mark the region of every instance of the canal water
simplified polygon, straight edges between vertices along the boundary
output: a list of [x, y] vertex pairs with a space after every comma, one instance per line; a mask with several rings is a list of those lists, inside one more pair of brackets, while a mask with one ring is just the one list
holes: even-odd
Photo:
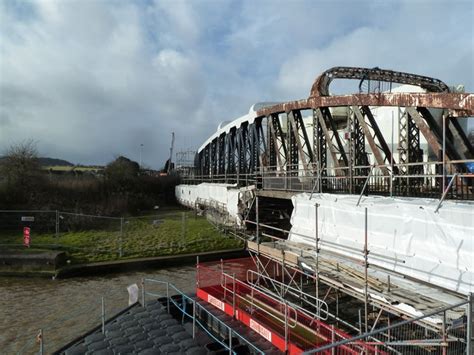
[[127, 286], [135, 283], [140, 286], [141, 278], [152, 278], [173, 283], [176, 287], [185, 292], [193, 292], [195, 288], [195, 268], [191, 266], [185, 266], [156, 270], [151, 270], [92, 277], [83, 277], [55, 280], [40, 278], [24, 278], [0, 277], [0, 354], [32, 354], [39, 351], [39, 346], [35, 339], [39, 329], [43, 329], [44, 349], [46, 353], [51, 353], [91, 328], [101, 324], [101, 296], [105, 301], [106, 319], [128, 305], [128, 297]]

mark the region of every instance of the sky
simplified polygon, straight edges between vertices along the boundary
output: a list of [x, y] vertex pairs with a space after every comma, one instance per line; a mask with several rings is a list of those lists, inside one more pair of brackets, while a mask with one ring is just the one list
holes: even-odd
[[463, 84], [467, 92], [474, 92], [473, 24], [474, 12], [472, 1], [455, 0], [359, 1], [307, 1], [155, 0], [132, 1], [92, 0], [1, 0], [0, 5], [0, 156], [10, 145], [31, 139], [36, 142], [40, 155], [65, 159], [77, 164], [105, 164], [122, 154], [138, 162], [141, 148], [143, 164], [153, 168], [161, 168], [169, 154], [172, 131], [176, 134], [175, 151], [198, 148], [222, 121], [228, 121], [245, 114], [253, 103], [263, 101], [284, 101], [307, 98], [313, 81], [322, 71], [335, 66], [365, 66], [411, 72], [438, 78], [451, 85]]

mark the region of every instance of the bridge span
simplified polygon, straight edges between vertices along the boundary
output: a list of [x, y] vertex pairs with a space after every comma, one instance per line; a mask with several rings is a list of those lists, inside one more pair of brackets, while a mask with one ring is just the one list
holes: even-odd
[[[462, 199], [474, 199], [468, 179], [473, 169], [474, 148], [462, 126], [466, 127], [467, 117], [473, 116], [474, 94], [455, 92], [439, 80], [417, 75], [378, 69], [336, 67], [325, 72], [316, 79], [307, 99], [277, 104], [265, 103], [254, 105], [247, 114], [221, 127], [199, 148], [195, 161], [195, 169], [187, 181], [202, 182], [237, 183], [240, 187], [254, 183], [259, 189], [339, 193], [360, 193], [369, 175], [364, 192], [381, 195], [439, 197], [450, 176], [458, 174], [447, 198]], [[329, 95], [330, 83], [337, 79], [358, 80], [359, 93], [347, 95]]]
[[[474, 94], [463, 92], [462, 87], [451, 87], [440, 80], [418, 75], [374, 68], [335, 67], [324, 72], [315, 81], [307, 99], [280, 103], [260, 103], [252, 106], [247, 114], [229, 123], [221, 124], [197, 151], [193, 167], [181, 175], [181, 184], [176, 187], [176, 197], [181, 204], [204, 212], [234, 235], [245, 239], [250, 253], [262, 275], [268, 278], [267, 265], [279, 266], [291, 285], [293, 270], [312, 276], [318, 300], [324, 286], [325, 298], [332, 296], [337, 301], [342, 294], [362, 304], [367, 325], [368, 305], [380, 311], [375, 324], [383, 313], [408, 319], [436, 308], [452, 305], [474, 293], [474, 148], [466, 133], [467, 121], [474, 113]], [[336, 81], [356, 83], [356, 93], [332, 96], [330, 86]], [[422, 326], [446, 336], [442, 323], [424, 320]], [[469, 311], [458, 310], [452, 314], [451, 322], [461, 314]], [[277, 290], [282, 298], [286, 294]]]

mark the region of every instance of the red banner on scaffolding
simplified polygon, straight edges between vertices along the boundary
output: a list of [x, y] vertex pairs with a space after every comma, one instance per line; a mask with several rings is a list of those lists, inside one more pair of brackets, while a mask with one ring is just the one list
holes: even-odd
[[30, 247], [30, 228], [28, 227], [24, 227], [23, 232], [23, 240], [24, 244], [26, 247]]
[[[257, 267], [251, 258], [241, 258], [219, 263], [213, 262], [197, 264], [197, 283], [196, 296], [238, 320], [264, 338], [280, 350], [290, 355], [300, 354], [305, 351], [320, 348], [339, 341], [351, 339], [351, 335], [325, 322], [323, 318], [290, 304], [281, 298], [274, 296], [254, 287], [249, 281], [250, 270], [256, 271]], [[388, 354], [370, 344], [360, 340], [356, 340], [322, 352], [327, 355], [331, 353], [357, 355], [362, 353], [374, 355]], [[269, 260], [265, 262], [264, 257], [260, 257], [266, 269], [267, 278], [281, 284], [283, 280], [283, 274], [278, 274], [279, 267], [272, 268]], [[304, 276], [303, 272], [298, 271], [292, 277], [296, 284], [301, 280], [297, 279]]]

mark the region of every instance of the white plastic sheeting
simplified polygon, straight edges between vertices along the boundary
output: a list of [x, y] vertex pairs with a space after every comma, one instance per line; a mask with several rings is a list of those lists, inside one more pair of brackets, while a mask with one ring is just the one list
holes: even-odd
[[318, 203], [318, 230], [321, 249], [363, 260], [365, 228], [365, 208], [368, 208], [368, 239], [369, 263], [436, 285], [465, 294], [474, 291], [474, 204], [445, 201], [437, 214], [434, 211], [439, 200], [378, 197], [363, 197], [357, 208], [358, 196], [348, 195], [314, 194], [310, 201], [309, 194], [299, 194], [292, 197], [294, 208], [291, 218], [292, 229], [288, 240], [315, 246], [316, 214], [315, 204]]
[[239, 189], [234, 186], [236, 185], [228, 184], [202, 183], [198, 185], [179, 185], [175, 187], [175, 195], [178, 202], [191, 208], [195, 208], [198, 201], [208, 206], [217, 206], [226, 210], [229, 216], [240, 226], [242, 225], [242, 219], [239, 213]]

